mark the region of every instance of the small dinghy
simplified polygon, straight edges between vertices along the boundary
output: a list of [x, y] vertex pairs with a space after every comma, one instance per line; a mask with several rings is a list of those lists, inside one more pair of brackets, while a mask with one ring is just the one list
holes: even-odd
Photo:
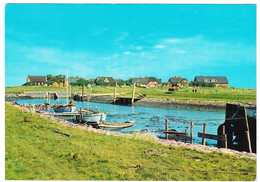
[[105, 128], [118, 129], [130, 127], [134, 125], [134, 121], [129, 121], [125, 122], [104, 122], [99, 124], [98, 126], [101, 128]]

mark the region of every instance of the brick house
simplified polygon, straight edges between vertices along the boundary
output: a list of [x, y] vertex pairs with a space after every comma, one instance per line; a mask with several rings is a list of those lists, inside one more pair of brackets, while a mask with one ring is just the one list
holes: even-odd
[[228, 85], [228, 81], [226, 77], [227, 76], [195, 76], [194, 82], [204, 82], [213, 84], [217, 87], [226, 87], [227, 89]]
[[171, 87], [175, 86], [179, 87], [183, 86], [183, 84], [184, 82], [186, 86], [189, 86], [189, 83], [187, 79], [181, 76], [174, 76], [176, 77], [171, 77], [168, 81], [167, 87]]
[[46, 81], [46, 77], [44, 76], [30, 76], [28, 73], [28, 76], [26, 78], [26, 83], [31, 82], [36, 84], [34, 85], [44, 85]]

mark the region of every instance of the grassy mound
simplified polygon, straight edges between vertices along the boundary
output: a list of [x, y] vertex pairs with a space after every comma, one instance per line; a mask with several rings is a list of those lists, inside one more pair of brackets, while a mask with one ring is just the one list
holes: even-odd
[[[42, 118], [35, 114], [23, 112], [11, 105], [5, 103], [5, 170], [6, 180], [143, 180], [147, 181], [154, 180], [169, 180], [173, 181], [180, 180], [184, 181], [193, 180], [212, 180], [217, 181], [221, 180], [228, 181], [234, 180], [238, 181], [251, 180], [255, 180], [256, 174], [256, 160], [244, 158], [218, 153], [205, 153], [194, 150], [177, 147], [169, 147], [156, 143], [150, 138], [143, 138], [137, 135], [119, 137], [92, 132], [76, 128], [65, 127], [53, 121]], [[70, 137], [53, 132], [55, 130], [70, 134]], [[28, 122], [24, 122], [24, 117], [27, 117]], [[155, 150], [146, 151], [151, 148]]]

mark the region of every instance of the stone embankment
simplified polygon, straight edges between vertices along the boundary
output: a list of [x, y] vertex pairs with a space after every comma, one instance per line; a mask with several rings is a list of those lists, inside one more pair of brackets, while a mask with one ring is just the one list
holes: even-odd
[[[244, 157], [254, 159], [257, 157], [255, 153], [250, 153], [237, 151], [229, 149], [213, 147], [206, 146], [198, 144], [193, 144], [187, 143], [171, 140], [165, 140], [156, 138], [156, 142], [160, 143], [161, 144], [166, 145], [170, 147], [183, 147], [192, 149], [204, 152], [220, 152], [232, 155], [235, 155], [239, 157]], [[96, 132], [108, 135], [120, 136], [123, 135], [123, 134], [116, 132], [92, 128], [92, 127], [85, 124], [78, 124], [72, 123], [68, 121], [54, 117], [50, 116], [42, 115], [44, 114], [36, 113], [42, 117], [55, 121], [63, 125], [70, 127], [78, 127], [85, 130]], [[35, 112], [27, 108], [20, 105], [15, 105], [13, 106], [17, 107], [24, 112]], [[9, 104], [13, 104], [11, 103], [9, 102]]]

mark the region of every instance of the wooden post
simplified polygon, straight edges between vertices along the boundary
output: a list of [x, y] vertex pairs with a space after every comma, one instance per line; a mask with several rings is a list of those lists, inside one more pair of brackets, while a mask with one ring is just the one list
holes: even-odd
[[[203, 123], [203, 132], [205, 135], [206, 131], [206, 123]], [[205, 142], [206, 140], [203, 136], [202, 141], [202, 145], [205, 145]]]
[[83, 84], [82, 89], [82, 96], [81, 101], [84, 101], [84, 90], [85, 84]]
[[[165, 131], [168, 131], [168, 119], [165, 119]], [[168, 133], [164, 134], [166, 135], [166, 140], [168, 140]]]
[[50, 104], [50, 99], [51, 101], [50, 93], [48, 93], [48, 94], [49, 106]]
[[248, 120], [247, 116], [246, 107], [244, 107], [245, 117], [246, 125], [247, 129], [246, 134], [248, 142], [248, 148], [250, 153], [252, 153], [252, 149], [251, 145], [250, 134]]
[[47, 103], [47, 91], [44, 96], [45, 98], [45, 103]]
[[131, 103], [133, 106], [134, 101], [135, 89], [135, 84], [134, 82], [133, 87], [132, 98]]
[[193, 122], [191, 122], [190, 134], [191, 140], [191, 144], [193, 144]]
[[115, 82], [114, 93], [114, 105], [116, 102], [116, 92], [117, 82]]
[[227, 136], [225, 130], [225, 125], [223, 125], [223, 132], [222, 132], [225, 137], [224, 147], [227, 148]]
[[186, 143], [187, 139], [187, 129], [185, 129], [185, 138], [184, 142]]
[[65, 80], [66, 86], [66, 106], [68, 103], [68, 68], [66, 71], [67, 75], [66, 76], [66, 82]]
[[80, 123], [83, 121], [82, 108], [80, 108]]
[[69, 85], [70, 93], [69, 91], [69, 95], [70, 99], [72, 97], [71, 93], [72, 95], [71, 89], [71, 85]]

